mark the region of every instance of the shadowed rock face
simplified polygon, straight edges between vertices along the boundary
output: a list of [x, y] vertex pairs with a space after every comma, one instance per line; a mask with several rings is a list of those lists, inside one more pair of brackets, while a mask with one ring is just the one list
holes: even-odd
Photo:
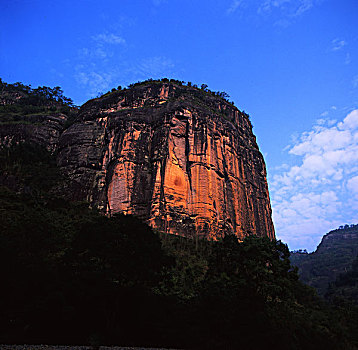
[[19, 116], [15, 122], [14, 120], [8, 121], [4, 116], [1, 120], [0, 135], [0, 146], [8, 146], [24, 142], [28, 142], [40, 145], [52, 152], [56, 151], [60, 135], [63, 131], [67, 118], [67, 116], [63, 114], [58, 114], [54, 116], [48, 115], [41, 115]]
[[101, 98], [92, 100], [83, 105], [76, 123], [62, 133], [59, 142], [59, 164], [72, 181], [69, 191], [73, 200], [87, 200], [94, 206], [111, 214], [121, 212], [138, 215], [160, 231], [192, 237], [197, 235], [215, 239], [232, 232], [241, 238], [250, 233], [274, 238], [274, 233], [264, 160], [258, 148], [248, 117], [226, 101], [198, 89], [173, 84], [150, 83], [115, 92]]

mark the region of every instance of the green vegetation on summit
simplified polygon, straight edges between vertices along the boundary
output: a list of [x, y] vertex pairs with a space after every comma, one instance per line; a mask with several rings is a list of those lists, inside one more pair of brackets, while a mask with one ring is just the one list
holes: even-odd
[[[220, 98], [232, 104], [235, 104], [229, 101], [230, 95], [223, 91], [213, 91], [209, 89], [207, 84], [201, 84], [200, 89], [197, 84], [193, 84], [192, 82], [185, 82], [180, 80], [164, 78], [155, 80], [153, 79], [148, 79], [143, 81], [139, 81], [136, 83], [129, 84], [128, 89], [142, 86], [150, 84], [155, 85], [153, 84], [158, 84], [169, 83], [190, 88], [194, 90], [201, 91], [206, 93]], [[110, 94], [116, 91], [126, 90], [127, 88], [123, 88], [119, 86], [104, 94], [99, 94], [99, 97], [105, 96]]]
[[[0, 90], [1, 112], [5, 112], [7, 110], [14, 112], [19, 112], [27, 114], [37, 111], [35, 107], [39, 107], [38, 111], [45, 111], [45, 107], [50, 108], [63, 106], [61, 107], [73, 107], [73, 101], [63, 95], [63, 90], [58, 86], [52, 88], [45, 86], [33, 88], [29, 85], [26, 85], [19, 82], [11, 84], [5, 82], [4, 83], [0, 77]], [[30, 110], [32, 106], [33, 111]], [[14, 108], [18, 106], [18, 109]]]
[[12, 84], [6, 83], [0, 79], [0, 125], [23, 124], [35, 124], [41, 122], [40, 116], [66, 114], [69, 123], [73, 121], [77, 112], [77, 107], [75, 107], [72, 100], [64, 95], [62, 89], [58, 86], [53, 88], [45, 86], [33, 88], [29, 85], [25, 85], [19, 82]]

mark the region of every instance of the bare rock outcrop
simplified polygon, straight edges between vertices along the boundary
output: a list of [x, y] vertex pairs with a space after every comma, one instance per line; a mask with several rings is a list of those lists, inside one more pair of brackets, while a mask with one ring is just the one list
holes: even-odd
[[197, 236], [215, 239], [232, 233], [241, 238], [250, 233], [273, 238], [274, 234], [264, 160], [257, 145], [248, 116], [223, 99], [202, 90], [173, 83], [151, 82], [107, 94], [84, 104], [75, 123], [60, 135], [58, 147], [59, 151], [58, 162], [64, 172], [72, 180], [68, 192], [73, 200], [88, 200], [92, 206], [111, 214], [119, 212], [136, 215], [149, 222], [151, 226], [161, 231], [193, 237]]
[[57, 149], [59, 138], [65, 127], [66, 122], [68, 118], [65, 114], [60, 114], [58, 113], [54, 115], [46, 114], [31, 115], [11, 117], [11, 118], [2, 117], [0, 127], [0, 146], [8, 146], [25, 142], [39, 145], [44, 147], [51, 152], [55, 152]]

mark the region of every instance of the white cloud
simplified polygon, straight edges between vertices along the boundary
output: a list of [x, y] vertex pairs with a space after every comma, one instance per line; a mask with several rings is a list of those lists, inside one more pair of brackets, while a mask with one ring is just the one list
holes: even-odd
[[113, 81], [112, 76], [109, 74], [92, 71], [87, 72], [83, 71], [78, 71], [75, 75], [75, 79], [79, 84], [88, 87], [88, 93], [92, 96], [105, 92], [110, 88]]
[[[349, 65], [351, 62], [351, 57], [349, 52], [347, 52], [348, 43], [344, 40], [339, 38], [336, 38], [331, 41], [331, 46], [330, 50], [333, 52], [341, 52], [342, 61], [345, 65]], [[343, 60], [343, 56], [344, 54], [344, 58]]]
[[84, 60], [93, 59], [102, 59], [102, 60], [112, 56], [112, 54], [110, 51], [106, 50], [101, 46], [97, 47], [93, 47], [89, 49], [87, 48], [83, 48], [78, 50], [78, 54], [79, 58]]
[[236, 11], [242, 3], [242, 1], [240, 0], [234, 0], [231, 5], [227, 10], [227, 14], [230, 14]]
[[[325, 152], [342, 148], [348, 145], [351, 141], [352, 136], [349, 130], [340, 130], [339, 126], [326, 127], [321, 125], [316, 125], [311, 132], [305, 133], [301, 136], [300, 142], [293, 146], [289, 151], [290, 154], [298, 155], [300, 156], [321, 155]], [[347, 126], [342, 122], [342, 128]]]
[[344, 222], [354, 223], [357, 216], [355, 209], [358, 205], [358, 166], [354, 166], [358, 163], [358, 109], [352, 111], [341, 121], [319, 119], [310, 131], [302, 133], [288, 149], [288, 153], [296, 157], [297, 161], [289, 168], [274, 169], [274, 175], [270, 184], [274, 219], [278, 238], [282, 239], [288, 243], [293, 249], [302, 248], [314, 249], [319, 242], [323, 234]]
[[[98, 53], [96, 57], [92, 50], [82, 49], [79, 56], [88, 55], [92, 60], [80, 60], [81, 63], [74, 66], [74, 77], [77, 82], [86, 89], [86, 97], [92, 98], [100, 93], [104, 93], [115, 86], [128, 84], [140, 80], [144, 80], [150, 78], [175, 77], [175, 66], [172, 60], [164, 56], [159, 56], [149, 57], [138, 61], [124, 62], [116, 62], [116, 67], [109, 66], [105, 60], [95, 60], [92, 58], [100, 58]], [[108, 52], [106, 58], [113, 57]]]
[[[113, 68], [113, 56], [117, 61], [120, 54], [120, 50], [126, 42], [122, 37], [114, 33], [100, 33], [91, 37], [93, 43], [91, 46], [78, 49], [76, 60], [73, 62], [66, 62], [73, 66], [73, 75], [78, 84], [85, 88], [85, 96], [88, 98], [92, 98], [100, 93], [104, 93], [109, 89], [113, 87], [113, 83], [116, 87], [119, 83], [117, 68]], [[116, 62], [116, 67], [119, 65]]]
[[265, 13], [270, 13], [276, 10], [278, 10], [283, 14], [290, 17], [296, 17], [301, 15], [313, 7], [315, 2], [314, 0], [266, 0], [258, 7], [258, 13], [262, 14]]
[[270, 19], [275, 26], [284, 27], [284, 28], [290, 26], [297, 18], [301, 16], [307, 12], [317, 4], [321, 3], [321, 0], [260, 0], [256, 12], [260, 15]]
[[246, 9], [251, 8], [257, 15], [270, 21], [274, 26], [287, 27], [298, 18], [310, 10], [315, 6], [320, 4], [323, 0], [230, 0], [229, 4], [230, 4], [226, 11], [228, 15], [238, 12], [237, 9], [240, 8]]
[[81, 60], [87, 60], [85, 61], [94, 60], [104, 60], [108, 59], [114, 55], [114, 47], [117, 45], [123, 45], [127, 42], [122, 37], [116, 34], [112, 33], [101, 33], [103, 34], [98, 34], [91, 37], [94, 42], [94, 44], [89, 47], [86, 47], [78, 49], [78, 58]]
[[338, 51], [342, 49], [344, 49], [342, 48], [348, 44], [344, 41], [346, 40], [339, 39], [337, 38], [333, 40], [332, 39], [331, 46], [331, 50], [334, 51]]
[[349, 179], [348, 178], [347, 185], [347, 189], [353, 193], [357, 196], [358, 196], [358, 176], [355, 176]]
[[92, 37], [93, 40], [100, 44], [125, 44], [126, 41], [122, 37], [112, 33], [101, 33], [103, 34], [98, 34]]
[[159, 77], [160, 75], [164, 75], [168, 76], [172, 75], [171, 72], [174, 67], [174, 63], [169, 59], [165, 57], [161, 56], [157, 56], [153, 57], [149, 57], [144, 59], [132, 66], [130, 70], [138, 77], [133, 80], [144, 79], [149, 77], [153, 78], [154, 77]]
[[265, 0], [260, 6], [258, 10], [260, 12], [268, 12], [272, 11], [273, 8], [282, 8], [286, 4], [291, 2], [291, 0]]
[[347, 65], [351, 63], [351, 58], [350, 53], [346, 53], [345, 62], [346, 66]]
[[340, 124], [342, 129], [348, 129], [354, 130], [358, 128], [358, 110], [354, 110], [348, 114], [345, 119], [344, 119], [342, 124], [338, 123]]
[[305, 0], [301, 1], [295, 12], [294, 16], [299, 16], [313, 7], [313, 1], [311, 0]]

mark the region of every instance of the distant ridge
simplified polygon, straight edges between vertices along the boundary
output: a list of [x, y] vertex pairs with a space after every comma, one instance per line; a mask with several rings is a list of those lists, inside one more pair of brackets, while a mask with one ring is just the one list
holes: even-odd
[[351, 268], [352, 264], [358, 253], [358, 225], [351, 225], [342, 226], [325, 234], [315, 252], [308, 254], [307, 252], [297, 251], [291, 253], [291, 263], [299, 268], [300, 279], [305, 283], [316, 288], [320, 295], [324, 295], [327, 291], [329, 284], [334, 282], [339, 275], [347, 271]]

